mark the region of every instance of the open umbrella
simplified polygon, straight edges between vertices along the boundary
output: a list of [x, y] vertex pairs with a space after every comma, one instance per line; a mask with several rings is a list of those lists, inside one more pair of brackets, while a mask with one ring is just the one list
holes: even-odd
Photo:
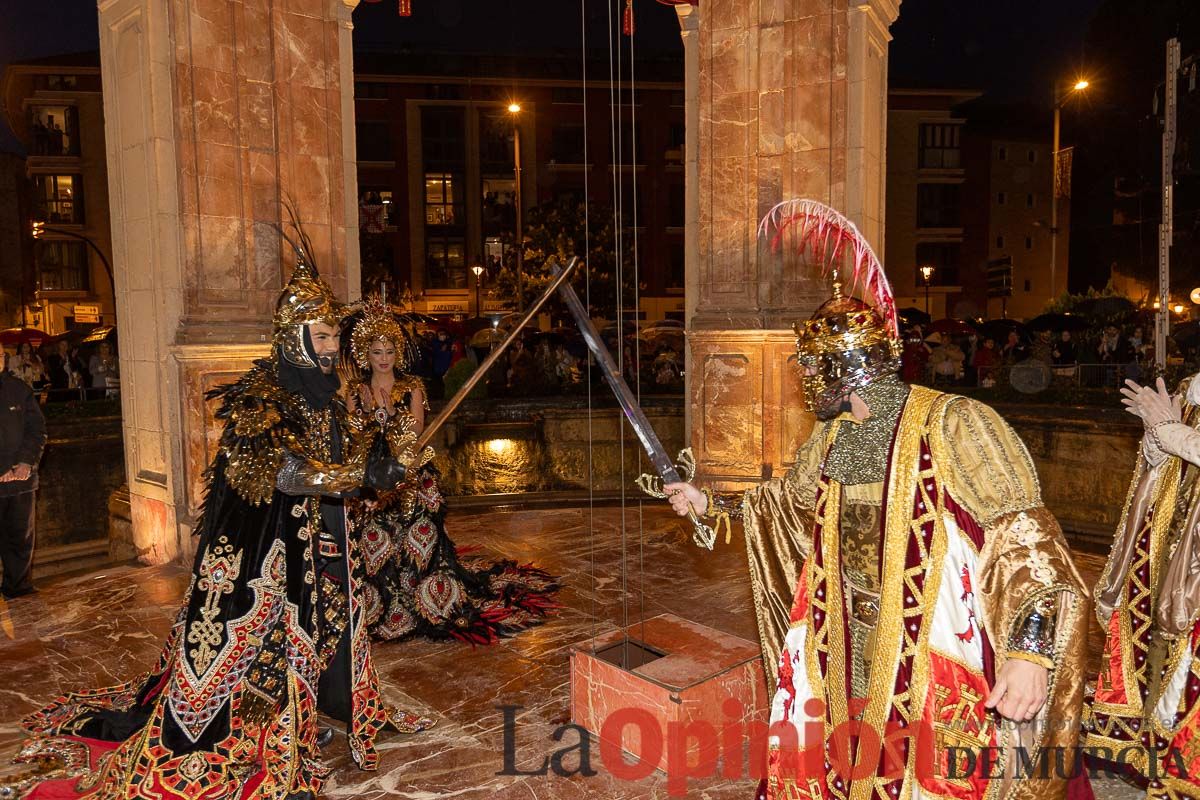
[[478, 331], [492, 327], [492, 322], [490, 318], [484, 317], [474, 317], [463, 322], [462, 326], [467, 336], [472, 335]]
[[505, 338], [506, 333], [495, 328], [489, 327], [478, 331], [470, 338], [469, 346], [477, 348], [489, 348], [501, 341]]
[[417, 324], [424, 324], [431, 325], [440, 322], [438, 318], [422, 313], [409, 311], [398, 314], [397, 317], [401, 322]]
[[1193, 347], [1200, 343], [1200, 321], [1188, 321], [1172, 328], [1170, 335], [1173, 340], [1182, 348]]
[[1056, 313], [1046, 313], [1034, 318], [1027, 323], [1028, 329], [1032, 331], [1078, 331], [1085, 330], [1091, 327], [1089, 320], [1079, 315]]
[[904, 327], [910, 327], [917, 324], [924, 325], [929, 324], [931, 320], [931, 316], [927, 313], [914, 307], [906, 307], [898, 311], [897, 315]]
[[30, 328], [15, 327], [0, 331], [0, 344], [5, 345], [17, 345], [25, 343], [29, 343], [36, 348], [49, 338], [48, 334], [38, 329]]
[[967, 336], [976, 333], [976, 328], [969, 323], [959, 319], [945, 318], [935, 322], [929, 327], [928, 332], [941, 334], [944, 336]]
[[1001, 344], [1007, 337], [1009, 332], [1014, 330], [1020, 335], [1025, 336], [1025, 326], [1016, 320], [1006, 319], [994, 319], [985, 321], [978, 326], [979, 336], [986, 338], [992, 338]]

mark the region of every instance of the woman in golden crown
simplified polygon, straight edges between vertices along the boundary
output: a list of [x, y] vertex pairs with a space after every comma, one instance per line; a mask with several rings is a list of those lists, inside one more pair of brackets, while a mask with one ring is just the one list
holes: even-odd
[[277, 303], [271, 352], [235, 382], [210, 392], [223, 428], [215, 456], [206, 474], [207, 489], [196, 531], [196, 553], [190, 586], [157, 663], [124, 685], [68, 693], [21, 722], [34, 737], [17, 757], [38, 767], [0, 788], [0, 797], [190, 800], [313, 800], [329, 770], [320, 763], [319, 710], [346, 723], [352, 759], [362, 770], [377, 768], [376, 735], [385, 727], [412, 733], [433, 722], [386, 707], [381, 697], [361, 601], [364, 570], [357, 549], [348, 546], [345, 499], [367, 488], [386, 492], [422, 463], [414, 450], [416, 436], [393, 425], [353, 418], [338, 394], [339, 329], [345, 311], [309, 260], [307, 239], [300, 232], [299, 261]]
[[[466, 563], [445, 530], [446, 505], [439, 489], [437, 469], [430, 464], [408, 477], [402, 486], [363, 504], [357, 525], [363, 557], [369, 578], [364, 599], [373, 635], [386, 641], [421, 636], [436, 639], [453, 638], [474, 644], [489, 644], [541, 621], [557, 604], [553, 598], [559, 587], [554, 578], [541, 570], [509, 561]], [[423, 428], [428, 407], [422, 380], [408, 373], [416, 352], [413, 340], [378, 296], [367, 299], [362, 310], [348, 319], [350, 354], [356, 373], [348, 378], [344, 389], [347, 405], [359, 418], [419, 433]]]
[[665, 486], [676, 512], [742, 518], [765, 660], [773, 683], [770, 750], [759, 798], [855, 800], [942, 798], [1063, 798], [1074, 765], [1084, 678], [1082, 668], [1088, 598], [1057, 523], [1042, 503], [1035, 468], [1024, 445], [1002, 418], [985, 404], [902, 382], [894, 304], [883, 269], [853, 224], [825, 205], [806, 199], [783, 204], [764, 220], [764, 229], [794, 236], [802, 253], [811, 250], [836, 274], [844, 257], [852, 262], [856, 284], [875, 295], [875, 307], [840, 292], [795, 327], [806, 409], [816, 415], [816, 424], [787, 474], [738, 495], [702, 491], [685, 482]]

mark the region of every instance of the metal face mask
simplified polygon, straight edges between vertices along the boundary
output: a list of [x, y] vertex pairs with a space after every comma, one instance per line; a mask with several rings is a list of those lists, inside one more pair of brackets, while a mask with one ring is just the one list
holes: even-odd
[[851, 392], [864, 387], [877, 377], [897, 372], [900, 367], [900, 345], [877, 312], [861, 300], [841, 296], [839, 284], [834, 283], [834, 296], [820, 307], [808, 321], [794, 324], [793, 328], [797, 336], [797, 358], [802, 371], [801, 382], [804, 391], [803, 404], [810, 413], [830, 407]]

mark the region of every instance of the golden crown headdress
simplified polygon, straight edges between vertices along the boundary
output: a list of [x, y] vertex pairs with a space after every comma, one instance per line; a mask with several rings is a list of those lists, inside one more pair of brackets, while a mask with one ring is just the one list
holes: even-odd
[[395, 351], [396, 367], [405, 372], [411, 364], [410, 338], [380, 295], [372, 294], [365, 299], [360, 313], [360, 318], [355, 322], [351, 335], [351, 355], [356, 365], [362, 370], [370, 369], [369, 354], [372, 345], [378, 341], [385, 341], [391, 344]]
[[[901, 350], [894, 297], [884, 270], [866, 239], [851, 221], [829, 206], [814, 200], [800, 199], [777, 204], [760, 223], [760, 236], [773, 232], [772, 244], [777, 250], [787, 236], [800, 253], [811, 252], [820, 265], [821, 276], [833, 274], [833, 296], [816, 310], [808, 321], [794, 323], [798, 360], [805, 373], [801, 378], [805, 406], [811, 411], [826, 405], [882, 375], [899, 371]], [[861, 286], [873, 295], [875, 307], [855, 297], [842, 295], [840, 268], [848, 255], [852, 265], [852, 287]]]

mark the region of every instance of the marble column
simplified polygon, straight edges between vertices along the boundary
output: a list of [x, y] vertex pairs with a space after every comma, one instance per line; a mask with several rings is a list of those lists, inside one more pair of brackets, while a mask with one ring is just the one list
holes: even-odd
[[219, 433], [203, 393], [243, 372], [253, 359], [268, 352], [273, 304], [292, 267], [293, 256], [280, 246], [281, 202], [292, 201], [314, 246], [317, 265], [341, 297], [358, 294], [357, 217], [350, 15], [358, 0], [100, 0], [99, 9], [101, 56], [117, 296], [124, 435], [134, 547], [144, 562], [160, 562], [186, 555], [202, 494], [202, 475]]
[[826, 285], [793, 253], [775, 253], [757, 235], [757, 222], [776, 202], [800, 196], [822, 200], [847, 214], [882, 253], [888, 28], [898, 15], [899, 0], [765, 0], [755, 3], [717, 0], [691, 7], [685, 19], [697, 29], [696, 40], [688, 43], [689, 25], [683, 24], [685, 47], [698, 47], [697, 93], [687, 99], [697, 119], [698, 166], [694, 191], [698, 201], [698, 225], [688, 237], [696, 258], [685, 262], [689, 302], [696, 302], [689, 320], [689, 437], [702, 477], [713, 485], [740, 487], [787, 468], [812, 425], [811, 417], [799, 411], [791, 322], [807, 317], [829, 295]]

